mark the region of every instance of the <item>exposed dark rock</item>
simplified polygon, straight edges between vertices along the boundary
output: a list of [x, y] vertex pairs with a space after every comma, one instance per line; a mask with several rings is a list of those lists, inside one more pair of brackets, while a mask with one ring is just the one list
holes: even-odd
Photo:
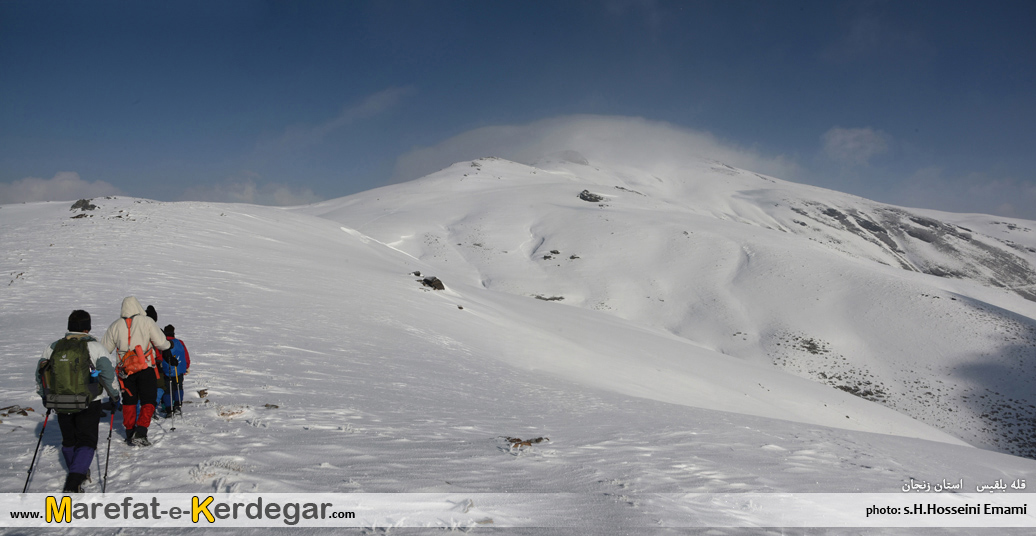
[[445, 290], [444, 284], [436, 277], [432, 276], [428, 276], [421, 280], [422, 284], [435, 290]]
[[928, 274], [946, 278], [964, 278], [964, 274], [951, 270], [946, 269], [942, 267], [936, 266], [931, 267], [927, 268], [923, 271]]
[[919, 240], [929, 243], [934, 243], [938, 236], [932, 231], [928, 229], [919, 229], [908, 226], [904, 226], [903, 231], [908, 235]]
[[845, 214], [833, 208], [828, 208], [822, 212], [824, 214], [841, 222], [845, 223], [848, 218]]
[[624, 191], [643, 196], [646, 196], [643, 193], [630, 189], [620, 186], [615, 186], [615, 188]]
[[855, 215], [854, 219], [859, 226], [873, 233], [879, 234], [888, 235], [888, 231], [879, 225], [875, 223]]
[[588, 190], [584, 190], [577, 196], [582, 200], [595, 203], [603, 201], [605, 199], [603, 196], [589, 192]]
[[862, 228], [869, 232], [879, 241], [889, 248], [889, 249], [898, 253], [903, 253], [899, 245], [885, 228], [878, 224], [868, 219], [862, 217], [858, 215], [854, 215], [855, 222]]
[[91, 203], [92, 199], [80, 199], [71, 206], [70, 210], [84, 210], [82, 211], [90, 210], [94, 210], [99, 208]]
[[927, 227], [934, 229], [938, 229], [943, 226], [940, 222], [926, 218], [914, 216], [911, 216], [909, 219], [915, 223]]

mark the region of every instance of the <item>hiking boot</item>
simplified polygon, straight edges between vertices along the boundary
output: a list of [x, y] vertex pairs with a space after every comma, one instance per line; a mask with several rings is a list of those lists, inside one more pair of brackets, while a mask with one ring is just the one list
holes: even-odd
[[148, 428], [142, 427], [135, 427], [133, 437], [131, 445], [135, 446], [142, 447], [147, 447], [151, 446], [151, 444], [147, 437]]
[[177, 402], [178, 403], [174, 403], [171, 414], [174, 414], [182, 416], [182, 410], [181, 403]]
[[133, 441], [135, 428], [131, 428], [126, 430], [126, 442], [127, 444], [132, 446], [133, 445]]
[[82, 485], [88, 478], [86, 474], [78, 473], [68, 473], [63, 489], [62, 493], [83, 493]]

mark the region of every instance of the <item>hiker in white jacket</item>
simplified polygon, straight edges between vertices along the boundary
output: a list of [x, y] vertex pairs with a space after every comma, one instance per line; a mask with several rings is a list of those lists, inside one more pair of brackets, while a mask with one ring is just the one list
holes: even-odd
[[[108, 351], [117, 351], [117, 374], [122, 392], [123, 423], [127, 433], [127, 443], [136, 446], [150, 446], [147, 436], [148, 428], [156, 406], [158, 370], [155, 365], [161, 351], [170, 348], [171, 344], [152, 319], [147, 316], [144, 309], [135, 297], [131, 296], [123, 300], [120, 319], [110, 325], [101, 342]], [[138, 399], [141, 405], [139, 416], [137, 412]]]

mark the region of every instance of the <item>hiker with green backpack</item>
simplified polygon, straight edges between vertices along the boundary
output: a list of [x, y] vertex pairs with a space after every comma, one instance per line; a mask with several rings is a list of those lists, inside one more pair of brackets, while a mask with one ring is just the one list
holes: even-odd
[[[149, 426], [156, 407], [157, 387], [160, 374], [156, 366], [156, 354], [170, 348], [172, 344], [152, 319], [147, 316], [145, 310], [134, 296], [123, 299], [120, 318], [110, 325], [101, 341], [106, 350], [117, 352], [118, 359], [116, 371], [122, 394], [122, 411], [127, 443], [134, 446], [151, 446], [147, 436]], [[136, 411], [139, 400], [140, 412]]]
[[119, 392], [115, 387], [115, 370], [104, 346], [90, 335], [91, 317], [85, 310], [75, 310], [69, 315], [66, 335], [46, 348], [36, 370], [37, 392], [42, 398], [45, 407], [56, 412], [62, 437], [62, 454], [68, 469], [63, 493], [80, 493], [84, 482], [89, 479], [89, 470], [97, 447], [99, 422], [102, 415], [101, 398], [106, 391], [114, 404], [118, 404]]

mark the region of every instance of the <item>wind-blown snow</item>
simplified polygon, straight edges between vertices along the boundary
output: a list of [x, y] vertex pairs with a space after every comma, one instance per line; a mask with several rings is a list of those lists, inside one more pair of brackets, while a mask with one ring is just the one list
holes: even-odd
[[[116, 423], [108, 490], [179, 492], [565, 492], [607, 498], [607, 509], [584, 511], [574, 503], [556, 508], [586, 518], [587, 527], [649, 526], [664, 518], [663, 506], [637, 495], [659, 492], [897, 492], [908, 479], [988, 481], [1032, 474], [1036, 462], [967, 444], [1032, 456], [1035, 308], [1030, 293], [1034, 223], [899, 209], [706, 162], [672, 177], [656, 177], [634, 169], [598, 168], [571, 157], [531, 167], [495, 159], [462, 163], [421, 180], [296, 209], [200, 203], [161, 203], [125, 198], [92, 200], [97, 209], [69, 211], [69, 203], [8, 204], [0, 209], [0, 355], [0, 405], [32, 406], [35, 412], [0, 418], [0, 450], [9, 470], [0, 480], [6, 490], [20, 490], [42, 420], [30, 373], [44, 346], [62, 334], [68, 313], [76, 307], [91, 311], [95, 332], [116, 319], [122, 298], [131, 294], [159, 309], [159, 325], [173, 323], [193, 355], [183, 422], [155, 421], [149, 451], [124, 446]], [[57, 427], [48, 427], [31, 490], [57, 490], [63, 479]], [[549, 440], [515, 452], [503, 436]], [[424, 288], [414, 272], [440, 277], [447, 290]], [[953, 270], [954, 278], [930, 275], [935, 264]], [[604, 197], [599, 203], [578, 198], [583, 189]]]

